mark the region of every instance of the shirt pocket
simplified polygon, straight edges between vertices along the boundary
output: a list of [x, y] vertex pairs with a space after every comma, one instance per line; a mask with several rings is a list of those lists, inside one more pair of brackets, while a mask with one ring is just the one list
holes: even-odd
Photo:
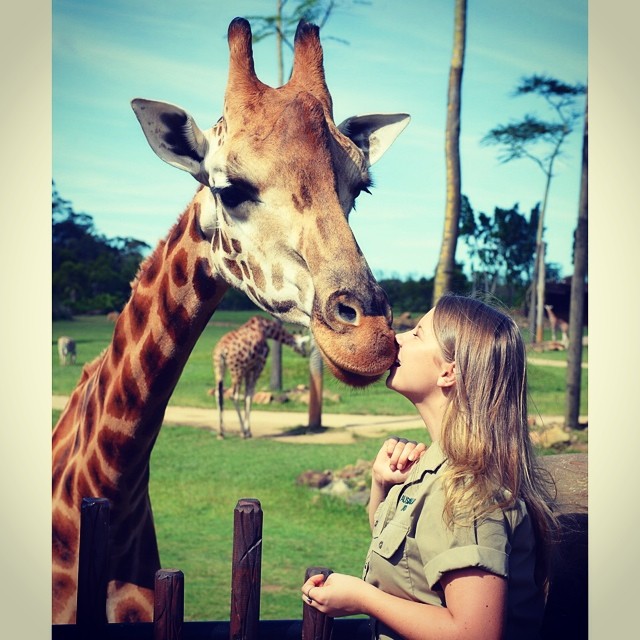
[[391, 520], [373, 540], [372, 547], [373, 552], [391, 562], [395, 559], [397, 562], [397, 558], [394, 558], [406, 540], [408, 532], [408, 525], [392, 521]]

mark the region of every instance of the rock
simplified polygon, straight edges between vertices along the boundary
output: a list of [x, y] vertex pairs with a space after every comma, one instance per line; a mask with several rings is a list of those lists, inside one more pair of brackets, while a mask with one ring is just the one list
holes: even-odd
[[531, 434], [531, 438], [534, 445], [543, 447], [544, 448], [550, 448], [556, 446], [570, 443], [571, 439], [570, 435], [561, 427], [557, 425], [552, 425], [547, 428], [537, 431], [533, 431]]
[[318, 471], [308, 470], [299, 475], [296, 481], [296, 484], [318, 489], [326, 486], [331, 482], [333, 473], [330, 471]]

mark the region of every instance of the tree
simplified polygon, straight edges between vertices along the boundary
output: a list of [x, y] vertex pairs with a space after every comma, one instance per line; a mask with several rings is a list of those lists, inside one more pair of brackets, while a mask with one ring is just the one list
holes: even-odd
[[569, 330], [569, 344], [567, 358], [567, 387], [565, 417], [565, 426], [576, 429], [579, 425], [579, 416], [582, 366], [582, 343], [584, 308], [584, 292], [587, 269], [588, 245], [588, 107], [585, 103], [585, 110], [582, 155], [582, 167], [578, 221], [575, 234], [574, 261], [574, 269], [572, 279], [570, 305]]
[[449, 78], [448, 103], [445, 148], [447, 183], [445, 217], [442, 243], [434, 283], [433, 305], [447, 291], [451, 289], [451, 281], [455, 265], [455, 259], [461, 203], [461, 175], [459, 146], [460, 130], [461, 91], [466, 39], [466, 22], [467, 0], [456, 0], [454, 24], [454, 43]]
[[482, 144], [497, 145], [502, 148], [499, 158], [503, 164], [515, 159], [527, 158], [535, 163], [545, 175], [545, 185], [536, 238], [536, 256], [531, 288], [529, 310], [529, 321], [532, 341], [537, 342], [542, 341], [542, 319], [544, 296], [544, 278], [539, 277], [544, 271], [544, 247], [543, 238], [545, 217], [549, 193], [555, 162], [560, 155], [562, 147], [581, 115], [575, 108], [577, 98], [585, 93], [585, 87], [581, 84], [570, 85], [548, 76], [534, 75], [522, 79], [514, 94], [516, 96], [533, 94], [542, 97], [550, 108], [555, 119], [551, 121], [541, 120], [527, 113], [521, 121], [495, 127], [482, 140]]
[[60, 196], [52, 182], [52, 290], [54, 318], [69, 317], [74, 313], [93, 311], [108, 311], [122, 307], [130, 295], [130, 283], [137, 271], [145, 250], [150, 247], [144, 242], [133, 238], [121, 237], [109, 239], [98, 233], [94, 226], [93, 219], [89, 214], [75, 212], [71, 203]]
[[504, 290], [501, 296], [506, 298], [509, 304], [513, 304], [517, 293], [530, 282], [535, 246], [535, 234], [539, 213], [539, 204], [531, 210], [528, 218], [520, 212], [517, 202], [511, 209], [495, 208], [492, 217], [480, 211], [476, 216], [467, 197], [463, 195], [459, 228], [459, 237], [465, 242], [469, 258], [468, 265], [471, 271], [472, 289], [473, 294], [480, 288], [496, 296], [499, 285]]
[[[298, 24], [301, 19], [312, 22], [322, 29], [327, 22], [334, 9], [341, 4], [338, 0], [299, 0], [294, 6], [290, 13], [286, 14], [284, 10], [289, 0], [276, 0], [276, 10], [274, 14], [263, 16], [247, 16], [253, 25], [253, 41], [257, 42], [274, 35], [276, 42], [276, 50], [279, 87], [284, 84], [284, 58], [283, 51], [285, 45], [293, 52], [293, 44], [292, 40]], [[366, 4], [362, 0], [358, 4]], [[331, 38], [335, 40], [344, 41], [336, 38]]]

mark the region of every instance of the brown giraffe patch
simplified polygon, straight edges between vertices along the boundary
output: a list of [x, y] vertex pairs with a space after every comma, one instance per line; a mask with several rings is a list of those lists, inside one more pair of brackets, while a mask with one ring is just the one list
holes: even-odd
[[175, 300], [168, 285], [169, 275], [165, 274], [162, 279], [162, 283], [159, 298], [159, 304], [158, 313], [160, 321], [167, 331], [174, 344], [181, 344], [189, 330], [190, 320], [190, 315], [183, 304]]
[[229, 259], [225, 258], [223, 261], [226, 267], [233, 276], [239, 280], [242, 280], [242, 271], [234, 260]]
[[211, 268], [207, 260], [203, 258], [198, 258], [195, 262], [193, 270], [192, 283], [196, 297], [199, 301], [212, 300], [218, 295], [218, 286], [212, 277]]
[[136, 341], [140, 340], [145, 330], [152, 303], [152, 297], [141, 294], [132, 298], [129, 306], [130, 313], [128, 314], [129, 326], [132, 340]]
[[188, 256], [185, 249], [180, 249], [173, 258], [171, 265], [171, 277], [174, 284], [179, 287], [185, 286], [188, 282]]
[[282, 265], [277, 262], [272, 265], [272, 279], [271, 283], [275, 290], [278, 291], [282, 289], [284, 285], [284, 277]]
[[263, 271], [258, 262], [251, 258], [251, 255], [248, 259], [249, 266], [252, 274], [254, 283], [259, 290], [264, 291], [266, 282]]
[[171, 255], [183, 236], [185, 231], [188, 219], [188, 216], [182, 215], [172, 229], [168, 237], [166, 244], [165, 259]]

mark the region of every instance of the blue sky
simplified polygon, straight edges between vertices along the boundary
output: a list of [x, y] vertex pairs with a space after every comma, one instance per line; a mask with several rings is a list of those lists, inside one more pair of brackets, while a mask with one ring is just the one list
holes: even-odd
[[[228, 58], [225, 32], [232, 17], [266, 14], [273, 10], [274, 0], [204, 1], [53, 0], [52, 173], [61, 196], [71, 201], [76, 211], [91, 214], [99, 231], [109, 236], [133, 236], [155, 246], [183, 210], [198, 186], [191, 176], [161, 162], [149, 148], [128, 102], [137, 96], [177, 103], [193, 115], [202, 129], [212, 125], [221, 113]], [[333, 98], [336, 122], [360, 112], [410, 112], [413, 121], [373, 169], [375, 188], [372, 196], [361, 195], [350, 224], [376, 276], [433, 276], [439, 251], [445, 203], [444, 135], [448, 76], [453, 36], [453, 2], [444, 0], [374, 0], [366, 6], [344, 0], [323, 29], [326, 77]], [[496, 147], [480, 146], [480, 140], [493, 126], [521, 118], [527, 111], [550, 117], [541, 99], [515, 98], [511, 94], [522, 76], [543, 72], [570, 83], [587, 82], [587, 0], [553, 0], [469, 0], [466, 60], [463, 79], [461, 142], [462, 188], [476, 211], [492, 213], [495, 206], [509, 208], [517, 203], [525, 214], [543, 197], [544, 175], [531, 161], [522, 160], [500, 165]], [[553, 182], [547, 214], [548, 261], [561, 264], [565, 276], [571, 273], [572, 234], [577, 220], [582, 130], [580, 125], [567, 143]], [[275, 41], [271, 38], [254, 46], [256, 69], [263, 82], [276, 85]]]

